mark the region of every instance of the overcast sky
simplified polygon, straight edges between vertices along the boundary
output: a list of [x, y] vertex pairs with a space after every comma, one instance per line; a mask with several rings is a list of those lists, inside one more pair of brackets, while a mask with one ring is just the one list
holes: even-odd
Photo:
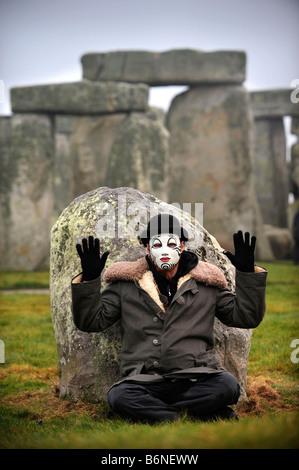
[[[115, 50], [139, 49], [161, 51], [177, 48], [191, 48], [205, 51], [220, 50], [244, 50], [247, 54], [247, 77], [245, 85], [248, 90], [279, 88], [289, 88], [293, 80], [299, 77], [298, 47], [299, 43], [299, 0], [0, 0], [0, 77], [5, 89], [4, 103], [0, 104], [0, 114], [10, 114], [9, 89], [14, 86], [63, 82], [80, 80], [82, 76], [80, 57], [87, 52], [104, 52]], [[153, 89], [150, 94], [150, 104], [167, 109], [171, 97], [178, 92], [178, 88], [170, 87], [166, 89]]]

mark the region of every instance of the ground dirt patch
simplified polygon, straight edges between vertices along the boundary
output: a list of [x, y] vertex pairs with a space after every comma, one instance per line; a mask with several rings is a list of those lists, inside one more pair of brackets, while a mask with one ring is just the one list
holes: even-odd
[[[43, 391], [25, 391], [12, 395], [6, 397], [1, 400], [2, 404], [7, 407], [17, 407], [21, 414], [25, 417], [37, 419], [44, 421], [59, 417], [63, 418], [71, 414], [81, 415], [85, 414], [96, 420], [110, 417], [108, 406], [105, 402], [96, 404], [82, 401], [70, 401], [59, 397], [58, 377], [55, 382], [53, 375], [53, 369], [52, 371], [40, 373], [39, 376], [51, 382], [52, 386], [51, 390]], [[280, 394], [272, 387], [273, 383], [270, 379], [260, 378], [248, 384], [247, 391], [247, 398], [240, 403], [236, 408], [239, 418], [251, 415], [262, 415], [270, 412], [268, 411], [290, 410], [297, 407], [294, 405], [282, 403]]]
[[262, 377], [255, 380], [249, 381], [247, 388], [247, 398], [240, 403], [237, 407], [237, 412], [240, 417], [250, 415], [261, 415], [265, 413], [269, 412], [269, 409], [274, 410], [286, 410], [296, 408], [296, 405], [282, 403], [282, 399], [280, 394], [273, 388], [274, 382], [267, 378]]

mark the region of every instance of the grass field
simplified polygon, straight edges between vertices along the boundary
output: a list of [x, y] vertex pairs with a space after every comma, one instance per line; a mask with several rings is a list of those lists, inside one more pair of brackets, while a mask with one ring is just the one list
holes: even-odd
[[[0, 405], [0, 448], [5, 449], [202, 449], [294, 449], [299, 447], [298, 391], [299, 353], [291, 342], [297, 338], [299, 347], [299, 267], [289, 262], [260, 263], [268, 268], [267, 312], [263, 323], [254, 330], [248, 366], [248, 398], [238, 407], [239, 421], [231, 422], [220, 421], [211, 423], [193, 422], [185, 417], [173, 424], [163, 424], [151, 425], [133, 424], [111, 416], [106, 403], [96, 404], [81, 402], [75, 403], [60, 399], [56, 365], [58, 361], [51, 320], [49, 294], [0, 293], [0, 337], [5, 343], [5, 363], [0, 364], [1, 390]], [[10, 273], [0, 274], [0, 290], [14, 289], [47, 288], [49, 276], [47, 272], [37, 273]]]

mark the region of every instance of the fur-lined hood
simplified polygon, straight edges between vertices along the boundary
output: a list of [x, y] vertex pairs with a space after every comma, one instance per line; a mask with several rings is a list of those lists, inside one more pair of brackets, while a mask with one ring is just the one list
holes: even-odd
[[[152, 276], [146, 258], [144, 257], [132, 262], [117, 262], [111, 265], [105, 272], [103, 278], [104, 282], [109, 283], [120, 280], [127, 281], [137, 281], [142, 283], [145, 277]], [[206, 262], [198, 261], [198, 264], [186, 275], [179, 279], [178, 288], [186, 281], [191, 278], [193, 278], [197, 281], [207, 285], [223, 289], [227, 287], [227, 281], [222, 271], [218, 267]]]

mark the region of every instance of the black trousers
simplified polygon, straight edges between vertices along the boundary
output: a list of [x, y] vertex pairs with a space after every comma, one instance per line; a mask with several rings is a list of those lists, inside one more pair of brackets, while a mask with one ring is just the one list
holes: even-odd
[[236, 404], [240, 395], [240, 388], [239, 384], [234, 376], [228, 372], [221, 372], [210, 374], [202, 374], [195, 382], [188, 379], [180, 379], [173, 381], [166, 379], [162, 381], [145, 384], [141, 383], [123, 382], [111, 388], [107, 395], [108, 403], [113, 412], [125, 418], [129, 418], [139, 421], [172, 421], [177, 419], [181, 416], [182, 412], [187, 412], [188, 415], [199, 418], [206, 418], [215, 414], [224, 407], [228, 405]]

